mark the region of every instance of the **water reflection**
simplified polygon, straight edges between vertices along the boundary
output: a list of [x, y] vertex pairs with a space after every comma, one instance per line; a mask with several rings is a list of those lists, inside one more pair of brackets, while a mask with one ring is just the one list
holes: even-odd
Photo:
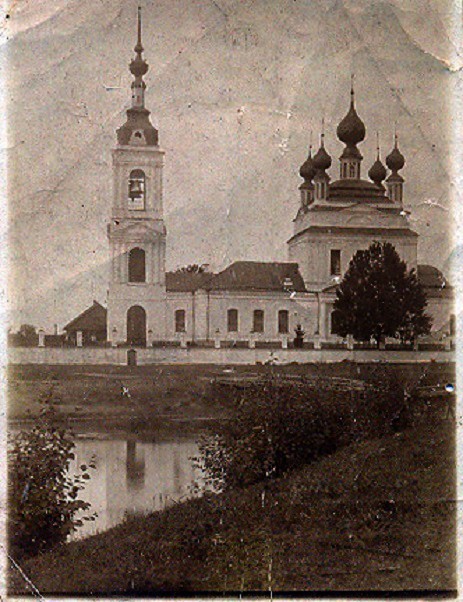
[[96, 469], [91, 472], [91, 477], [81, 495], [82, 499], [91, 503], [90, 511], [98, 514], [94, 522], [88, 521], [72, 535], [72, 539], [80, 538], [106, 530], [120, 523], [128, 513], [129, 515], [162, 509], [172, 503], [195, 495], [195, 484], [201, 490], [203, 483], [201, 470], [194, 466], [192, 458], [198, 456], [198, 448], [194, 439], [188, 440], [151, 442], [137, 441], [134, 435], [130, 435], [126, 438], [103, 440], [94, 438], [76, 439], [75, 459], [70, 467], [70, 474], [78, 472], [81, 464], [87, 464], [95, 457]]

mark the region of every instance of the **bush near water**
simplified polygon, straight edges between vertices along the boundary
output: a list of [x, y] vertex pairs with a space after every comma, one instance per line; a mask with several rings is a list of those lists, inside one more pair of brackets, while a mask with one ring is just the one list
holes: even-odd
[[[410, 401], [415, 383], [406, 383], [394, 372], [380, 367], [367, 374], [365, 381], [320, 378], [289, 381], [278, 375], [271, 375], [240, 390], [232, 387], [228, 394], [234, 407], [233, 418], [212, 427], [200, 440], [201, 461], [206, 471], [208, 483], [217, 490], [232, 489], [279, 477], [287, 471], [311, 462], [353, 442], [389, 434], [407, 426], [410, 419]], [[219, 384], [214, 394], [219, 399], [225, 395]]]

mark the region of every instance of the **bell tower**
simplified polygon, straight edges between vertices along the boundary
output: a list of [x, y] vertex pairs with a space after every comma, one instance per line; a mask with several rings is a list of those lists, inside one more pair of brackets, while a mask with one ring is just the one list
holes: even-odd
[[112, 152], [113, 184], [113, 202], [110, 222], [107, 229], [111, 255], [111, 267], [108, 300], [108, 340], [114, 344], [149, 345], [155, 340], [165, 339], [165, 313], [166, 309], [165, 262], [166, 231], [163, 219], [162, 190], [163, 151], [159, 148], [157, 131], [150, 121], [150, 111], [145, 108], [145, 95], [146, 85], [143, 79], [148, 70], [148, 65], [142, 55], [144, 51], [141, 40], [141, 9], [138, 8], [137, 42], [134, 49], [136, 55], [129, 67], [134, 79], [131, 86], [132, 93], [131, 106], [127, 111], [126, 121], [117, 131], [117, 143]]

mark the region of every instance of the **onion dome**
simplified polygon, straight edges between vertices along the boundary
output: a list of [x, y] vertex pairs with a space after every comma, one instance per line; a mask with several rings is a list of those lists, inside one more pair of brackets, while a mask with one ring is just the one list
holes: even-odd
[[385, 167], [378, 157], [370, 169], [368, 173], [369, 178], [376, 184], [379, 186], [386, 177], [387, 173]]
[[326, 171], [331, 165], [332, 161], [331, 157], [327, 152], [324, 146], [324, 133], [321, 136], [321, 145], [319, 149], [313, 158], [313, 167], [317, 170]]
[[386, 164], [389, 169], [394, 173], [396, 173], [404, 167], [405, 161], [404, 157], [398, 148], [397, 133], [395, 136], [395, 144], [393, 149], [390, 154], [386, 158]]
[[309, 153], [307, 158], [300, 168], [299, 173], [302, 178], [306, 181], [311, 181], [315, 174], [315, 169], [313, 164], [313, 160], [311, 155], [312, 153], [312, 148], [310, 145], [309, 149]]
[[351, 101], [349, 111], [339, 124], [337, 128], [337, 135], [340, 140], [350, 147], [362, 142], [365, 138], [366, 132], [365, 125], [356, 112], [354, 100], [354, 91], [352, 86], [351, 91]]
[[376, 160], [373, 164], [368, 173], [369, 178], [377, 185], [380, 186], [382, 185], [382, 181], [386, 178], [387, 172], [385, 167], [380, 159], [379, 138], [379, 134], [377, 131], [377, 156]]

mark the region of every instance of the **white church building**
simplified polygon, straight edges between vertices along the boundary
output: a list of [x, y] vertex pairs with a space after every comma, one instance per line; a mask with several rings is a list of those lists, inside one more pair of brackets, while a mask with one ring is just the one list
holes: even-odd
[[113, 180], [113, 204], [108, 230], [111, 260], [107, 313], [107, 338], [114, 346], [127, 344], [145, 346], [176, 341], [185, 344], [208, 344], [218, 340], [236, 345], [257, 345], [292, 340], [296, 326], [301, 324], [307, 341], [337, 341], [331, 319], [336, 287], [356, 251], [367, 248], [373, 241], [390, 241], [409, 267], [416, 270], [428, 296], [428, 313], [433, 317], [433, 330], [442, 330], [449, 322], [453, 305], [452, 290], [436, 267], [417, 265], [418, 234], [410, 228], [407, 214], [403, 207], [404, 180], [399, 173], [405, 162], [397, 143], [386, 158], [386, 168], [378, 156], [368, 173], [369, 179], [362, 179], [362, 155], [357, 146], [365, 139], [365, 127], [356, 111], [353, 89], [348, 112], [337, 127], [337, 136], [346, 145], [339, 161], [339, 178], [332, 181], [327, 172], [333, 161], [325, 149], [322, 133], [320, 147], [313, 157], [311, 152], [301, 168], [300, 204], [294, 222], [294, 232], [288, 243], [288, 261], [277, 262], [237, 261], [218, 273], [166, 272], [166, 229], [163, 217], [163, 168], [165, 156], [159, 144], [158, 132], [152, 124], [144, 99], [146, 85], [143, 78], [149, 68], [142, 55], [140, 13], [138, 19], [138, 39], [130, 69], [133, 75], [131, 108], [127, 110], [127, 120], [117, 131], [117, 143], [112, 152]]

